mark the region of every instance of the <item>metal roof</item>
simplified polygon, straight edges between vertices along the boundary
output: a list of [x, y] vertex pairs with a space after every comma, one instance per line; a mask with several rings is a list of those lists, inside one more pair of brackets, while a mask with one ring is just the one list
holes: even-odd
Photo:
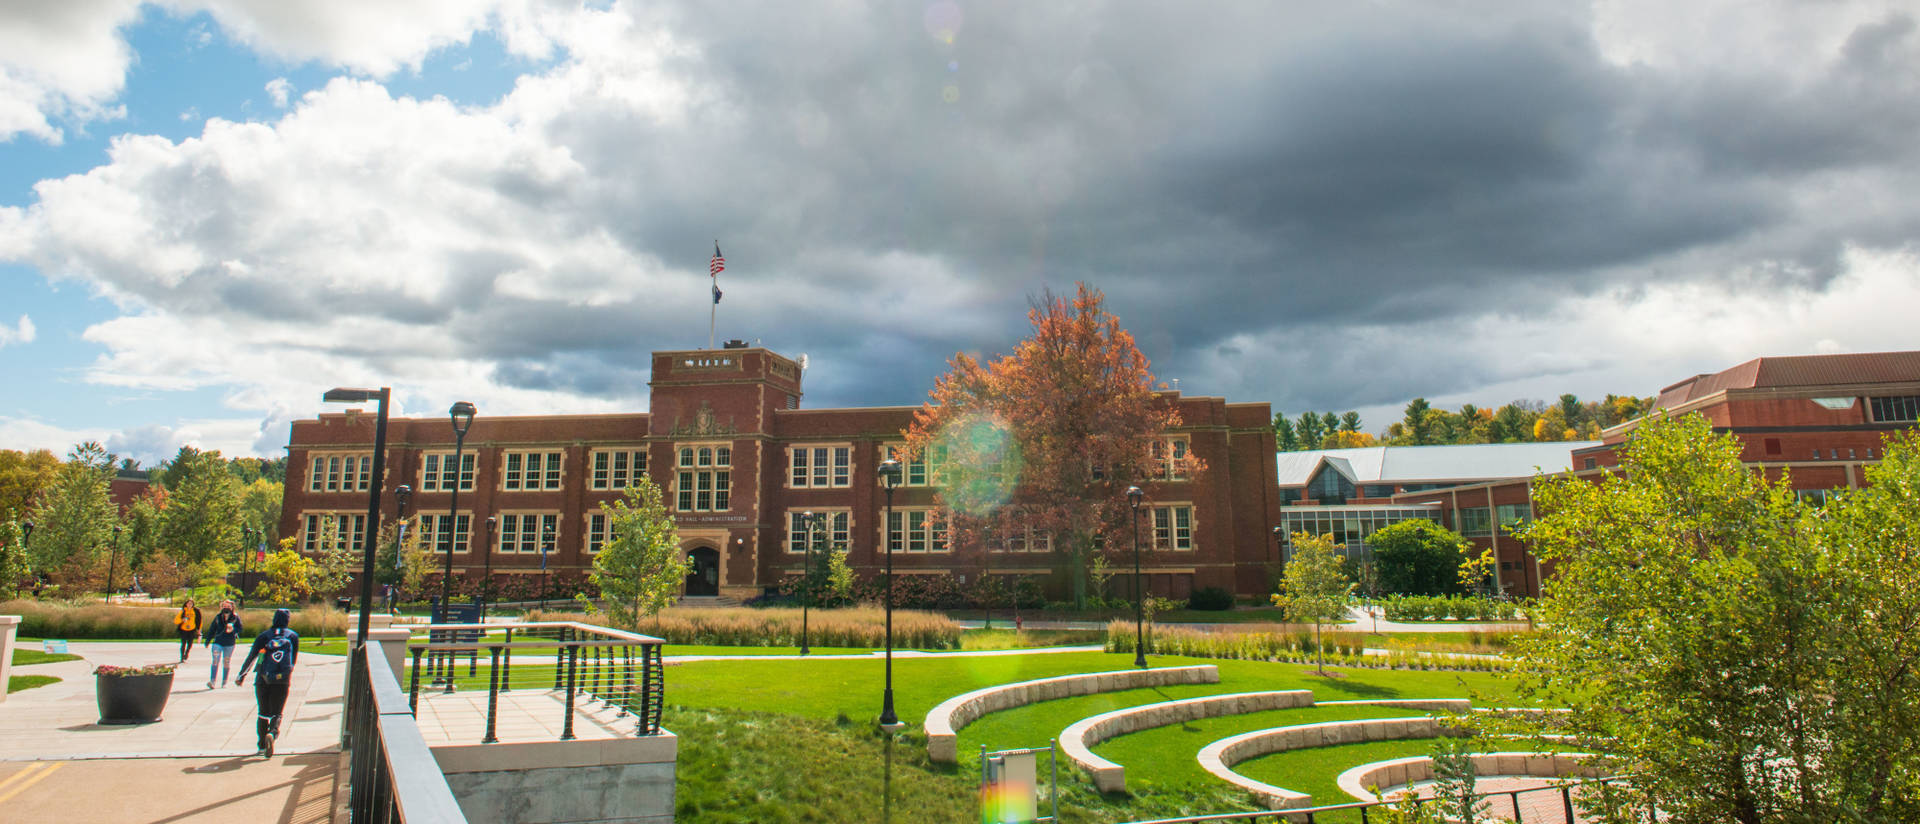
[[1717, 373], [1697, 375], [1662, 389], [1658, 402], [1661, 407], [1673, 407], [1728, 389], [1773, 388], [1908, 382], [1920, 380], [1920, 351], [1769, 357], [1756, 358]]
[[1572, 469], [1571, 452], [1603, 444], [1598, 441], [1420, 446], [1389, 446], [1285, 452], [1276, 454], [1278, 486], [1303, 486], [1325, 461], [1357, 484], [1393, 482], [1404, 483], [1455, 481], [1465, 482], [1530, 477], [1538, 471], [1551, 473]]

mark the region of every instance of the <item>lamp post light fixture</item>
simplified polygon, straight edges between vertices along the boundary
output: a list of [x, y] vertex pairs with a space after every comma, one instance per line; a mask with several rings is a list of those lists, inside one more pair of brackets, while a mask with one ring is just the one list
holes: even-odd
[[105, 597], [107, 602], [110, 603], [114, 587], [114, 576], [117, 559], [117, 552], [123, 528], [119, 525], [115, 525], [112, 530], [113, 534], [113, 542], [110, 548], [110, 562]]
[[808, 612], [812, 600], [811, 551], [813, 547], [815, 524], [820, 515], [807, 510], [801, 517], [806, 530], [805, 544], [803, 548], [803, 575], [801, 580], [802, 592], [803, 619], [800, 655], [809, 655], [809, 621]]
[[1274, 551], [1270, 565], [1277, 564], [1280, 558], [1280, 553], [1283, 548], [1287, 538], [1286, 529], [1284, 525], [1278, 525], [1272, 528], [1272, 532], [1275, 540]]
[[886, 518], [882, 533], [882, 547], [886, 556], [886, 590], [885, 594], [886, 636], [885, 689], [883, 695], [883, 709], [879, 722], [882, 727], [890, 730], [901, 726], [895, 711], [892, 670], [893, 638], [892, 623], [893, 597], [893, 571], [892, 556], [894, 520], [893, 505], [893, 492], [901, 477], [902, 463], [896, 459], [890, 458], [880, 464], [879, 472], [884, 485], [886, 505]]
[[370, 618], [372, 607], [372, 583], [374, 579], [381, 492], [384, 486], [384, 472], [385, 442], [388, 419], [388, 404], [391, 393], [389, 388], [383, 387], [377, 390], [344, 388], [331, 389], [322, 396], [325, 402], [360, 402], [378, 400], [378, 408], [368, 509], [363, 540], [364, 558], [360, 577], [361, 605], [355, 648], [363, 646], [370, 629]]
[[[435, 618], [436, 622], [445, 622], [451, 606], [450, 594], [453, 554], [455, 546], [458, 496], [464, 477], [463, 449], [465, 437], [477, 411], [474, 405], [465, 401], [458, 401], [449, 408], [449, 414], [456, 439], [456, 448], [453, 459], [453, 479], [446, 530], [446, 551], [440, 603], [440, 614]], [[441, 475], [443, 482], [447, 475], [444, 469]]]
[[1131, 512], [1133, 536], [1135, 569], [1133, 583], [1136, 606], [1136, 653], [1135, 666], [1143, 668], [1148, 667], [1144, 654], [1144, 618], [1141, 564], [1141, 552], [1139, 534], [1139, 521], [1144, 493], [1138, 486], [1130, 486], [1125, 493]]
[[555, 535], [553, 530], [549, 525], [544, 531], [541, 553], [540, 569], [541, 577], [541, 607], [543, 611], [547, 608], [548, 592], [548, 555], [554, 543]]

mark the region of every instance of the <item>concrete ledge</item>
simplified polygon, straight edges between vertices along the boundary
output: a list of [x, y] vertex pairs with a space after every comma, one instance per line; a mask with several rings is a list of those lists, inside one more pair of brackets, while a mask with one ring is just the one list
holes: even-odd
[[1250, 792], [1275, 809], [1293, 809], [1311, 805], [1311, 796], [1243, 777], [1232, 769], [1234, 765], [1259, 756], [1291, 750], [1370, 741], [1426, 738], [1463, 734], [1446, 727], [1440, 717], [1415, 717], [1329, 722], [1258, 730], [1215, 741], [1201, 750], [1197, 756], [1201, 768], [1216, 777]]
[[22, 623], [22, 616], [12, 615], [0, 615], [0, 703], [7, 699], [6, 688], [11, 674], [13, 650], [16, 642], [18, 626]]
[[664, 730], [659, 735], [630, 738], [443, 746], [432, 750], [468, 821], [474, 824], [665, 824], [673, 821], [677, 737]]
[[1470, 699], [1364, 699], [1321, 702], [1317, 702], [1315, 706], [1334, 706], [1363, 705], [1445, 712], [1467, 713], [1473, 710]]
[[985, 714], [1043, 701], [1099, 693], [1178, 684], [1218, 683], [1219, 675], [1215, 665], [1192, 666], [1077, 674], [987, 687], [951, 697], [929, 711], [923, 726], [928, 738], [928, 752], [931, 760], [941, 763], [957, 762], [957, 731]]
[[1156, 703], [1121, 709], [1085, 718], [1067, 727], [1060, 736], [1059, 745], [1063, 754], [1073, 763], [1088, 773], [1101, 792], [1120, 792], [1126, 789], [1124, 767], [1092, 753], [1090, 747], [1106, 740], [1137, 731], [1200, 719], [1313, 705], [1312, 692], [1305, 690], [1290, 690], [1227, 694]]
[[[1544, 778], [1601, 777], [1604, 773], [1595, 754], [1582, 753], [1498, 752], [1468, 755], [1477, 775], [1484, 777], [1519, 776]], [[1337, 779], [1338, 786], [1352, 798], [1362, 801], [1382, 800], [1391, 795], [1389, 791], [1414, 783], [1433, 779], [1433, 764], [1428, 756], [1414, 756], [1359, 765], [1344, 772]], [[1380, 787], [1384, 791], [1376, 797], [1369, 787]]]
[[505, 770], [663, 762], [673, 762], [677, 756], [677, 736], [663, 730], [660, 735], [599, 739], [587, 739], [434, 746], [432, 751], [444, 774]]

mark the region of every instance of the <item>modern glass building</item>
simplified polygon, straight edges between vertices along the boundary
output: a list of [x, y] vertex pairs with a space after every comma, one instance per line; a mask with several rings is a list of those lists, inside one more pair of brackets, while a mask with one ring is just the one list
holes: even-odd
[[1336, 544], [1344, 545], [1343, 556], [1355, 561], [1371, 559], [1373, 550], [1367, 540], [1373, 533], [1386, 526], [1408, 520], [1423, 519], [1439, 523], [1441, 519], [1441, 506], [1436, 504], [1396, 505], [1378, 504], [1283, 507], [1280, 512], [1284, 535], [1280, 543], [1282, 562], [1290, 560], [1293, 548], [1292, 536], [1296, 533], [1323, 535], [1331, 534]]

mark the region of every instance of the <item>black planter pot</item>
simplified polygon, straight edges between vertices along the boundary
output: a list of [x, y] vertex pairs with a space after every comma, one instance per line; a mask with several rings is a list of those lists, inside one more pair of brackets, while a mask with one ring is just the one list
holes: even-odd
[[170, 672], [162, 675], [119, 676], [96, 676], [96, 695], [101, 724], [131, 724], [158, 721], [169, 697], [174, 674]]

